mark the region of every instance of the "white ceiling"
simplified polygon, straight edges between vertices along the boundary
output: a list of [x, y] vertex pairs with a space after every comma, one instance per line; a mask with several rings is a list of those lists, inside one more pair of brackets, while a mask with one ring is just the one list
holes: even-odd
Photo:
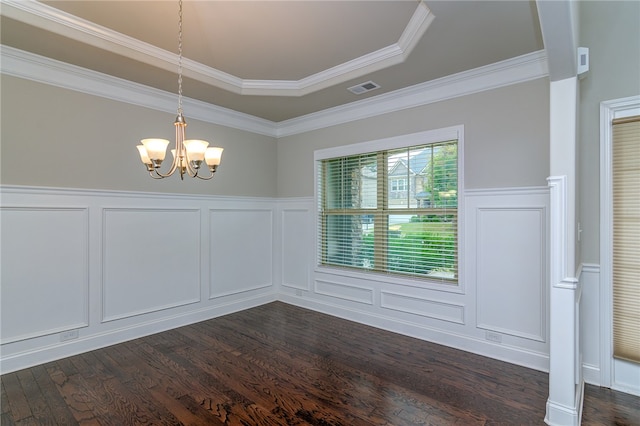
[[[183, 8], [184, 96], [277, 122], [386, 93], [544, 49], [535, 2], [526, 0], [504, 1], [417, 1], [413, 0], [295, 1], [185, 1]], [[3, 0], [0, 11], [1, 40], [2, 44], [171, 92], [177, 93], [178, 1], [47, 1]], [[372, 80], [381, 88], [360, 95], [351, 94], [346, 88]]]

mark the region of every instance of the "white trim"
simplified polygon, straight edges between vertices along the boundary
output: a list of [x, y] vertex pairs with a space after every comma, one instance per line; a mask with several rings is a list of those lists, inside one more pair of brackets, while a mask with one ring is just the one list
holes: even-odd
[[[584, 382], [592, 385], [601, 386], [601, 368], [602, 360], [598, 359], [595, 364], [591, 364], [584, 362], [581, 357], [581, 371]], [[591, 291], [592, 286], [586, 286], [584, 277], [589, 274], [593, 274], [598, 277], [593, 282], [597, 285], [600, 280], [600, 264], [581, 263], [578, 268], [576, 275], [580, 283], [580, 290], [583, 294], [586, 291], [592, 292]], [[600, 306], [595, 312], [591, 311], [585, 311], [584, 306], [584, 302], [581, 301], [580, 310], [580, 329], [585, 331], [584, 324], [584, 316], [590, 314], [595, 315], [602, 311]], [[584, 345], [585, 338], [581, 334], [580, 338], [581, 344]], [[600, 322], [600, 318], [598, 318], [598, 323]], [[599, 332], [597, 337], [600, 337]], [[600, 350], [599, 345], [598, 346], [598, 350]]]
[[640, 95], [613, 100], [600, 102], [600, 319], [600, 386], [616, 388], [613, 382], [612, 303], [612, 272], [611, 268], [612, 260], [612, 188], [611, 176], [612, 120], [618, 118], [640, 114]]
[[549, 195], [549, 187], [542, 186], [538, 187], [531, 186], [533, 187], [513, 187], [497, 188], [465, 189], [465, 197], [476, 196], [484, 197], [487, 196], [506, 196], [529, 195], [533, 195], [540, 194]]
[[[452, 303], [448, 301], [410, 295], [395, 291], [390, 291], [380, 290], [380, 308], [385, 309], [393, 310], [404, 313], [409, 313], [414, 315], [446, 321], [462, 325], [466, 324], [465, 319], [466, 305], [462, 303]], [[416, 309], [406, 306], [397, 306], [384, 300], [389, 297], [396, 297], [411, 301], [422, 303], [424, 305], [428, 304], [437, 305], [454, 309], [459, 313], [458, 317], [444, 315], [431, 312], [425, 309]]]
[[[71, 188], [10, 185], [0, 185], [0, 196], [6, 194], [50, 195], [67, 196], [93, 196], [144, 199], [168, 199], [180, 201], [214, 201], [221, 202], [225, 201], [236, 202], [261, 203], [274, 203], [274, 198], [267, 197], [229, 196], [190, 194], [172, 193], [162, 193], [130, 191]], [[219, 209], [225, 209], [224, 206]]]
[[468, 95], [546, 77], [548, 73], [546, 56], [544, 51], [538, 51], [475, 69], [466, 71], [373, 97], [276, 123], [276, 130], [277, 137], [288, 136], [389, 113]]
[[555, 262], [552, 262], [551, 269], [551, 281], [553, 287], [575, 290], [578, 288], [578, 279], [574, 276], [575, 272], [570, 269], [574, 266], [569, 264], [569, 249], [570, 245], [568, 229], [567, 196], [567, 176], [552, 176], [547, 179], [549, 183], [550, 193], [550, 225], [551, 245], [550, 252]]
[[[176, 111], [177, 99], [175, 94], [94, 71], [2, 45], [0, 52], [0, 71], [4, 74], [83, 93], [174, 114]], [[184, 109], [188, 112], [188, 118], [270, 136], [275, 136], [274, 123], [254, 116], [189, 98], [183, 98]]]
[[[273, 137], [283, 137], [394, 112], [546, 77], [547, 73], [547, 60], [543, 50], [511, 59], [373, 97], [276, 123], [265, 119], [189, 98], [184, 98], [184, 107], [190, 118]], [[169, 113], [175, 113], [176, 95], [172, 93], [86, 69], [0, 44], [0, 73], [62, 88]]]

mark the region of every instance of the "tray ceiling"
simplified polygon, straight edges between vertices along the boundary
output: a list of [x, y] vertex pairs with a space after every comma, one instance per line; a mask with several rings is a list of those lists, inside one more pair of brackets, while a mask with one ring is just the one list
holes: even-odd
[[[278, 122], [444, 77], [544, 49], [535, 2], [523, 1], [418, 1], [412, 0], [376, 1], [186, 1], [183, 8], [184, 96]], [[2, 44], [170, 92], [177, 92], [177, 1], [31, 1], [3, 0], [0, 23]], [[381, 87], [360, 95], [353, 94], [347, 88], [372, 80]]]

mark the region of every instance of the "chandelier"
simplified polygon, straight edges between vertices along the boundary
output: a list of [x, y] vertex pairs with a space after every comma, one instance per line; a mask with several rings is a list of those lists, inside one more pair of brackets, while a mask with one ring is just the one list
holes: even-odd
[[[161, 173], [159, 169], [165, 158], [167, 147], [171, 141], [165, 139], [155, 138], [141, 139], [141, 145], [137, 145], [141, 161], [153, 179], [160, 179], [168, 177], [179, 171], [181, 180], [187, 175], [193, 178], [208, 180], [213, 177], [221, 161], [223, 148], [215, 147], [208, 147], [209, 143], [203, 140], [185, 140], [185, 129], [187, 124], [183, 114], [182, 95], [182, 0], [179, 0], [178, 41], [178, 102], [177, 117], [174, 123], [175, 129], [175, 148], [170, 150], [173, 156], [172, 164], [167, 173]], [[203, 177], [200, 173], [204, 162], [208, 168], [209, 173]]]

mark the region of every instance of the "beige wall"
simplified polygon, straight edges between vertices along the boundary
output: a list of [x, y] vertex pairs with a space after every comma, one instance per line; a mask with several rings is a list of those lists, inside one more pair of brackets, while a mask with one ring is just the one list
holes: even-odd
[[212, 181], [189, 179], [181, 182], [178, 176], [162, 180], [152, 180], [141, 163], [135, 146], [145, 137], [159, 137], [175, 140], [173, 123], [175, 115], [8, 76], [1, 75], [2, 124], [1, 129], [0, 181], [6, 185], [18, 185], [174, 193], [276, 197], [276, 142], [275, 138], [190, 119], [188, 109], [184, 112], [188, 122], [187, 137], [206, 140], [225, 149], [222, 163], [216, 176]]
[[188, 122], [187, 137], [206, 139], [225, 148], [222, 166], [213, 181], [186, 180], [182, 182], [176, 177], [158, 181], [149, 178], [139, 160], [135, 146], [143, 137], [163, 137], [172, 140], [174, 115], [4, 75], [0, 79], [2, 86], [2, 111], [0, 180], [3, 184], [177, 193], [278, 197], [313, 196], [313, 152], [319, 149], [461, 124], [465, 126], [465, 188], [485, 188], [545, 186], [549, 171], [548, 116], [549, 82], [542, 79], [296, 135], [277, 139], [190, 119], [186, 110]]
[[549, 171], [549, 83], [545, 78], [533, 81], [362, 120], [278, 139], [278, 197], [313, 196], [313, 156], [314, 150], [372, 140], [398, 135], [462, 124], [465, 128], [465, 188], [487, 188], [545, 186]]
[[579, 219], [582, 226], [581, 262], [599, 264], [599, 255], [600, 163], [600, 137], [599, 112], [600, 102], [632, 96], [640, 94], [640, 2], [634, 1], [615, 2], [605, 1], [589, 1], [580, 3], [580, 45], [589, 48], [590, 60], [590, 71], [580, 82], [580, 97], [578, 155]]

